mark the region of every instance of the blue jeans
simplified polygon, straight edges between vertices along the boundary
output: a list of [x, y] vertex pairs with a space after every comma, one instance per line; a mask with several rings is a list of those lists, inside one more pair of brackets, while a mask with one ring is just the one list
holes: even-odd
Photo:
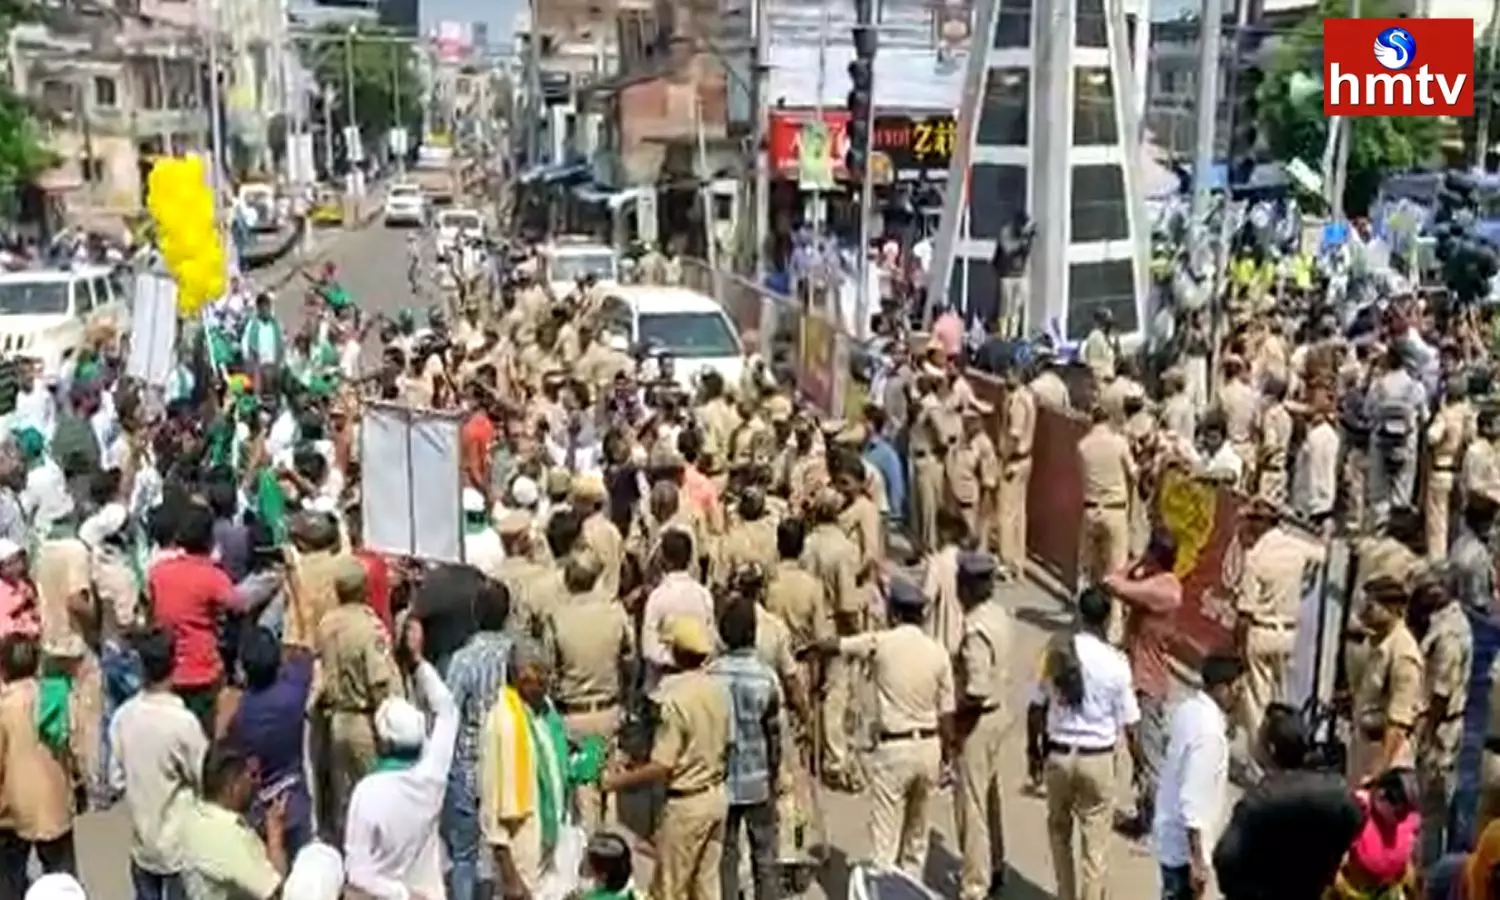
[[159, 875], [142, 870], [132, 862], [130, 866], [130, 874], [134, 892], [134, 900], [186, 900], [186, 893], [179, 875]]
[[1160, 866], [1162, 889], [1161, 896], [1162, 900], [1194, 900], [1191, 881], [1191, 870], [1187, 865], [1178, 867]]
[[450, 772], [439, 823], [440, 834], [451, 864], [448, 890], [450, 900], [476, 900], [480, 897], [479, 885], [482, 880], [494, 880], [487, 874], [489, 867], [481, 856], [484, 849], [478, 815], [478, 800], [474, 785], [477, 777], [471, 765], [454, 765]]
[[111, 721], [117, 709], [142, 689], [142, 680], [138, 656], [132, 648], [114, 639], [102, 641], [99, 653], [99, 662], [103, 687], [100, 764], [97, 783], [107, 796], [91, 798], [106, 806], [117, 799], [109, 786], [109, 774], [112, 763], [109, 737]]

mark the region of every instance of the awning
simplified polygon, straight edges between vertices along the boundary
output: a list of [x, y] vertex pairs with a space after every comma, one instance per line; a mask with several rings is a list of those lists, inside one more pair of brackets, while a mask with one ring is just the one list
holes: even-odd
[[582, 162], [569, 162], [563, 163], [544, 164], [530, 168], [521, 174], [518, 179], [520, 183], [525, 184], [541, 183], [548, 184], [571, 180], [588, 174], [590, 170], [590, 164]]
[[585, 184], [574, 187], [574, 194], [580, 201], [588, 203], [597, 203], [605, 205], [612, 211], [616, 211], [626, 204], [636, 201], [644, 194], [645, 190], [639, 187], [633, 187], [616, 190], [596, 184]]

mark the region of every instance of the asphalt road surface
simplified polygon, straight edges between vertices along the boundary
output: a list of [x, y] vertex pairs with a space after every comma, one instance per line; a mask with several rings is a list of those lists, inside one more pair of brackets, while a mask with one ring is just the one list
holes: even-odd
[[[1024, 795], [1024, 704], [1046, 636], [1067, 621], [1061, 605], [1038, 587], [1029, 584], [1002, 589], [1001, 600], [1016, 616], [1016, 632], [1010, 664], [1013, 726], [1006, 739], [1004, 778], [1006, 845], [1011, 870], [1005, 897], [1009, 900], [1038, 900], [1055, 895], [1043, 800]], [[366, 312], [393, 315], [403, 308], [420, 305], [410, 295], [406, 280], [406, 232], [375, 224], [367, 228], [322, 234], [325, 243], [311, 255], [334, 261], [344, 283]], [[132, 830], [122, 805], [108, 811], [86, 815], [77, 825], [75, 837], [84, 880], [92, 900], [130, 900], [128, 865]], [[829, 836], [828, 862], [815, 873], [814, 882], [804, 897], [840, 900], [847, 895], [847, 871], [868, 852], [868, 807], [863, 797], [825, 793], [821, 804]], [[940, 793], [932, 812], [934, 832], [926, 875], [927, 884], [941, 897], [955, 897], [958, 866], [950, 791]], [[1108, 852], [1113, 895], [1123, 897], [1148, 897], [1158, 892], [1156, 869], [1148, 848], [1115, 838]], [[278, 292], [281, 312], [299, 316], [302, 292], [289, 285]], [[643, 888], [650, 863], [650, 844], [637, 837], [642, 861], [637, 875]], [[256, 280], [270, 282], [274, 269]], [[1126, 797], [1123, 782], [1118, 795]]]

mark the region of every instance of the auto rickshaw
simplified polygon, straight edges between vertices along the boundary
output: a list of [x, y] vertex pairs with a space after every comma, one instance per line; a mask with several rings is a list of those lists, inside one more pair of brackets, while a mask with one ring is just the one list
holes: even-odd
[[342, 193], [334, 188], [322, 187], [317, 190], [309, 216], [310, 222], [317, 226], [340, 226], [344, 224], [345, 214], [345, 206]]

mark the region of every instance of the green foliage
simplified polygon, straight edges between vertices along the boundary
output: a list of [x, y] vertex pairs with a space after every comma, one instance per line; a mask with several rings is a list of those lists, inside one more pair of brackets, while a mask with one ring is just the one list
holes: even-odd
[[[1287, 90], [1297, 75], [1320, 77], [1323, 19], [1349, 16], [1348, 0], [1321, 0], [1317, 9], [1306, 17], [1279, 47], [1257, 93], [1258, 124], [1273, 160], [1299, 158], [1316, 170], [1320, 167], [1327, 138], [1328, 118], [1324, 116], [1322, 91], [1301, 93]], [[1344, 200], [1346, 212], [1352, 216], [1366, 213], [1384, 175], [1439, 161], [1442, 125], [1435, 117], [1356, 117], [1351, 119], [1351, 140]], [[1362, 12], [1364, 18], [1381, 18], [1393, 13], [1385, 0], [1364, 0]]]
[[398, 124], [410, 126], [420, 120], [420, 83], [411, 44], [391, 42], [392, 32], [372, 28], [359, 30], [351, 39], [344, 28], [333, 26], [323, 29], [325, 37], [320, 37], [311, 49], [309, 63], [320, 84], [333, 89], [333, 100], [338, 119], [347, 122], [348, 87], [350, 70], [353, 75], [355, 117], [366, 142], [381, 140], [386, 130]]
[[[7, 194], [15, 187], [55, 163], [55, 157], [44, 145], [34, 109], [28, 101], [14, 92], [8, 84], [0, 86], [0, 192]], [[6, 42], [11, 28], [18, 24], [39, 19], [41, 10], [29, 0], [0, 0], [0, 42]]]

